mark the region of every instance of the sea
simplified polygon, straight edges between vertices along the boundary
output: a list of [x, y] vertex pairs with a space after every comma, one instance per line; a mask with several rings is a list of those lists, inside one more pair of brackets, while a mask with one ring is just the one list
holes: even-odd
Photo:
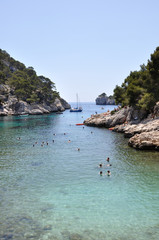
[[[0, 240], [6, 240], [10, 239], [17, 240], [26, 240], [30, 239], [37, 240], [159, 240], [159, 152], [151, 151], [142, 151], [136, 150], [128, 146], [128, 139], [124, 138], [123, 134], [113, 132], [109, 129], [103, 128], [91, 127], [77, 124], [81, 123], [93, 114], [100, 113], [113, 110], [116, 106], [101, 106], [94, 103], [81, 103], [84, 112], [71, 112], [67, 110], [61, 114], [52, 113], [47, 115], [9, 116], [0, 118]], [[104, 164], [102, 168], [98, 167], [100, 163]], [[112, 173], [109, 177], [107, 174], [108, 170]], [[105, 161], [109, 156], [110, 162]], [[73, 108], [75, 103], [70, 103]], [[98, 174], [102, 170], [102, 175]]]

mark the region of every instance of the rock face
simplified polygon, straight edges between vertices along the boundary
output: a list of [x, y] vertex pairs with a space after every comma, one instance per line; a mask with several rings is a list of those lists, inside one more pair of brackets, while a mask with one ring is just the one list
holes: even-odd
[[144, 112], [138, 111], [130, 107], [123, 108], [121, 109], [119, 107], [114, 109], [114, 110], [115, 111], [109, 112], [93, 115], [89, 118], [84, 121], [85, 124], [91, 126], [96, 126], [109, 128], [111, 127], [115, 127], [116, 125], [120, 125], [126, 122], [134, 123], [134, 124], [139, 122], [144, 118], [145, 114]]
[[86, 125], [93, 126], [104, 127], [108, 128], [116, 126], [116, 125], [124, 123], [126, 121], [128, 114], [128, 109], [121, 109], [120, 111], [116, 112], [116, 114], [111, 115], [111, 113], [110, 112], [104, 113], [93, 115], [89, 118], [84, 121], [85, 126]]
[[148, 132], [144, 132], [140, 134], [137, 134], [128, 140], [130, 141], [128, 142], [129, 146], [131, 146], [138, 149], [153, 150], [158, 150], [159, 152], [159, 131], [152, 131]]
[[89, 126], [93, 126], [111, 128], [111, 130], [115, 131], [116, 132], [124, 133], [124, 137], [129, 138], [130, 138], [128, 144], [133, 147], [138, 149], [142, 149], [155, 150], [159, 151], [159, 104], [158, 102], [154, 108], [154, 114], [150, 115], [145, 118], [145, 112], [141, 111], [134, 110], [133, 108], [123, 108], [119, 110], [116, 110], [116, 111], [112, 116], [110, 112], [99, 114], [93, 115], [89, 118], [84, 121], [84, 124]]
[[96, 98], [95, 102], [96, 100], [96, 105], [115, 105], [115, 100], [111, 97], [106, 97], [108, 96], [104, 93], [100, 95]]
[[54, 103], [49, 104], [45, 102], [38, 104], [34, 103], [30, 104], [26, 102], [22, 101], [18, 101], [17, 97], [14, 95], [14, 91], [7, 85], [0, 84], [0, 116], [15, 115], [20, 115], [27, 114], [34, 115], [43, 114], [47, 114], [52, 112], [63, 111], [70, 108], [70, 106], [64, 99], [60, 98], [61, 99], [57, 98], [55, 99]]

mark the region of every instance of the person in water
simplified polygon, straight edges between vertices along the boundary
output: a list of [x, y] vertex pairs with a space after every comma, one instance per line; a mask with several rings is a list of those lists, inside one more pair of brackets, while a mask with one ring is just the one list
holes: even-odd
[[108, 157], [106, 161], [109, 162], [110, 158]]
[[99, 165], [99, 166], [101, 169], [103, 165], [102, 164], [101, 162]]
[[112, 166], [112, 164], [108, 164], [106, 165], [107, 167]]
[[99, 174], [101, 175], [99, 176], [102, 176], [103, 172], [101, 170]]
[[112, 173], [108, 170], [107, 172], [107, 176], [110, 176], [111, 174]]

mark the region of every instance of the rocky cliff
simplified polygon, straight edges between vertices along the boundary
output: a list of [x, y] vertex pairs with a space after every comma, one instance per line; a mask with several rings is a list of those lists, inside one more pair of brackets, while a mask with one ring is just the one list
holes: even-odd
[[104, 93], [100, 95], [96, 98], [95, 102], [96, 100], [96, 105], [115, 105], [115, 101], [112, 96], [106, 97], [108, 96]]
[[100, 114], [93, 115], [89, 118], [84, 121], [84, 124], [90, 126], [104, 127], [109, 128], [114, 131], [117, 132], [124, 133], [124, 137], [129, 138], [128, 145], [138, 149], [140, 149], [159, 150], [159, 101], [154, 108], [154, 112], [150, 115], [146, 116], [146, 113], [143, 111], [134, 110], [132, 107], [130, 109], [129, 107], [120, 109], [119, 108], [112, 112], [108, 112]]
[[14, 93], [14, 89], [9, 86], [4, 84], [0, 84], [0, 116], [15, 115], [19, 115], [28, 114], [32, 115], [43, 114], [47, 114], [52, 112], [63, 111], [70, 108], [70, 106], [64, 99], [56, 97], [53, 103], [49, 103], [44, 101], [43, 103], [32, 103], [30, 104], [25, 101], [19, 100], [17, 98], [15, 94]]

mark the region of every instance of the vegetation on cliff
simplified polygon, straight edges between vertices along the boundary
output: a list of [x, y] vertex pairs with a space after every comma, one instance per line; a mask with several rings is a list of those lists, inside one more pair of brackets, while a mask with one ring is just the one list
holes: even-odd
[[60, 98], [59, 94], [56, 90], [55, 83], [53, 83], [50, 79], [43, 76], [37, 76], [37, 75], [33, 67], [28, 67], [28, 68], [22, 63], [14, 59], [5, 51], [0, 49], [0, 84], [6, 84], [10, 86], [13, 90], [15, 95], [20, 100], [26, 101], [28, 103], [41, 103], [45, 102], [49, 104], [53, 102], [55, 102], [54, 101], [56, 97]]
[[140, 70], [136, 71], [130, 72], [130, 74], [120, 86], [117, 85], [114, 90], [114, 97], [116, 101], [117, 104], [120, 104], [130, 106], [150, 112], [152, 111], [155, 104], [155, 103], [159, 101], [159, 48], [158, 46], [152, 55], [151, 53], [151, 57], [148, 61], [147, 65], [144, 64], [140, 66]]

